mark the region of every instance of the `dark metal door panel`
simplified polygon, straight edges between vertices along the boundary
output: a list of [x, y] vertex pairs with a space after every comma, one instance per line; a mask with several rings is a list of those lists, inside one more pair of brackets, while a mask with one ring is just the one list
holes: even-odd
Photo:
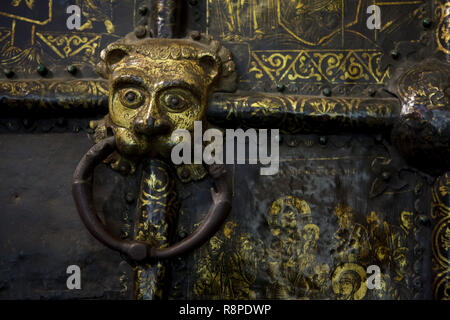
[[[449, 117], [449, 1], [385, 1], [376, 3], [381, 9], [381, 30], [367, 28], [367, 8], [375, 1], [363, 0], [290, 1], [272, 0], [135, 1], [75, 0], [81, 9], [82, 27], [78, 30], [67, 30], [66, 1], [4, 2], [0, 8], [0, 66], [5, 70], [0, 83], [0, 205], [2, 210], [0, 229], [0, 297], [7, 299], [129, 299], [446, 299], [449, 294]], [[205, 123], [220, 128], [280, 128], [280, 171], [272, 176], [261, 176], [256, 165], [227, 165], [227, 180], [232, 190], [232, 212], [217, 233], [200, 248], [176, 258], [138, 262], [103, 246], [88, 233], [77, 213], [71, 194], [72, 175], [78, 162], [94, 142], [111, 135], [112, 127], [108, 112], [110, 83], [96, 75], [96, 63], [106, 59], [101, 49], [126, 36], [131, 57], [138, 46], [151, 38], [158, 50], [143, 45], [147, 57], [138, 61], [143, 68], [157, 58], [170, 74], [178, 51], [163, 50], [165, 41], [174, 38], [194, 46], [199, 44], [220, 49], [213, 59], [223, 60], [225, 76], [215, 83], [218, 92], [208, 96]], [[142, 241], [167, 248], [189, 237], [204, 221], [212, 205], [210, 188], [216, 184], [205, 166], [174, 166], [167, 160], [145, 158], [136, 162], [115, 154], [95, 170], [93, 196], [100, 221], [120, 241]], [[66, 267], [75, 264], [81, 266], [82, 290], [68, 290]], [[367, 267], [378, 265], [382, 274], [380, 290], [366, 288]], [[188, 78], [179, 66], [179, 76]], [[231, 85], [236, 74], [236, 91]]]
[[[386, 141], [376, 141], [372, 136], [332, 135], [322, 144], [318, 135], [284, 136], [281, 147], [280, 172], [273, 176], [260, 176], [258, 166], [238, 165], [229, 169], [233, 187], [233, 211], [224, 226], [208, 243], [185, 260], [175, 262], [173, 274], [174, 287], [170, 291], [173, 298], [206, 299], [404, 299], [431, 298], [431, 249], [429, 242], [431, 231], [426, 213], [430, 200], [430, 182], [425, 175], [408, 169], [395, 150], [388, 150]], [[189, 234], [202, 219], [205, 212], [194, 207], [201, 198], [196, 184], [187, 188], [194, 198], [194, 204], [182, 206], [179, 234]], [[378, 265], [382, 271], [382, 289], [370, 291], [365, 285], [367, 266]], [[346, 284], [353, 286], [354, 291], [347, 292]], [[200, 190], [207, 195], [208, 185]], [[307, 154], [298, 151], [306, 147]], [[393, 176], [383, 179], [387, 172]]]
[[[71, 177], [79, 155], [89, 148], [90, 143], [85, 134], [62, 133], [58, 134], [4, 134], [0, 136], [0, 144], [2, 152], [0, 163], [0, 171], [2, 175], [0, 238], [1, 247], [0, 254], [1, 286], [0, 295], [1, 299], [66, 299], [75, 298], [90, 299], [127, 298], [129, 293], [127, 289], [129, 268], [121, 263], [122, 259], [118, 254], [107, 249], [98, 243], [87, 233], [74, 208], [70, 189]], [[109, 173], [100, 180], [101, 189], [96, 192], [98, 205], [102, 207], [109, 227], [119, 233], [124, 224], [123, 215], [129, 210], [127, 204], [114, 206], [115, 198], [123, 199], [128, 191], [124, 190], [122, 179]], [[65, 272], [70, 265], [78, 265], [81, 270], [81, 282], [82, 290], [68, 290], [66, 283], [69, 274]]]

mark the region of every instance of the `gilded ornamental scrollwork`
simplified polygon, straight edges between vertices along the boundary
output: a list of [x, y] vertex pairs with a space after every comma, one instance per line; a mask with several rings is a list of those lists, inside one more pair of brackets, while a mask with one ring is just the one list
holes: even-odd
[[433, 289], [434, 299], [450, 300], [450, 173], [445, 173], [444, 175], [438, 178], [433, 187], [432, 192], [432, 197], [431, 216], [433, 220], [432, 242], [433, 258], [433, 271], [435, 275], [433, 283]]

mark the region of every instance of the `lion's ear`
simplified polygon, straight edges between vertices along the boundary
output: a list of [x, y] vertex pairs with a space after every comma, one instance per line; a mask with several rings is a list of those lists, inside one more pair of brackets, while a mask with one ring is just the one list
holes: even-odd
[[100, 56], [101, 60], [96, 67], [97, 72], [104, 78], [108, 78], [115, 64], [119, 63], [123, 58], [129, 55], [129, 47], [125, 45], [121, 44], [110, 44], [106, 49], [102, 50]]
[[219, 66], [220, 68], [219, 62], [215, 60], [212, 56], [207, 55], [202, 57], [199, 60], [199, 64], [205, 72], [205, 76], [209, 78], [211, 83], [215, 80], [219, 73]]
[[129, 54], [129, 51], [127, 47], [121, 46], [120, 47], [112, 48], [106, 52], [104, 60], [107, 66], [110, 68], [114, 65], [120, 62], [123, 58]]

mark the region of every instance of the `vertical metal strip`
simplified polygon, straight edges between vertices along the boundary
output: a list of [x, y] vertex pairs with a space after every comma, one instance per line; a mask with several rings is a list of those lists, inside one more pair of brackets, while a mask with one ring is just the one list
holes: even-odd
[[177, 38], [179, 33], [181, 18], [180, 13], [180, 2], [177, 0], [153, 0], [150, 4], [151, 11], [148, 24], [152, 32], [153, 37], [160, 38]]
[[450, 172], [448, 172], [436, 179], [432, 189], [432, 199], [431, 214], [433, 226], [432, 233], [433, 270], [433, 295], [436, 300], [450, 300]]
[[[179, 207], [175, 191], [174, 192], [173, 181], [168, 166], [162, 161], [152, 159], [144, 162], [141, 181], [140, 194], [138, 205], [138, 219], [136, 227], [136, 239], [142, 241], [154, 244], [155, 247], [162, 248], [169, 246], [174, 229], [177, 214]], [[137, 266], [136, 275], [136, 294], [138, 299], [160, 299], [164, 298], [165, 288], [169, 266], [167, 262], [163, 261], [158, 261]]]

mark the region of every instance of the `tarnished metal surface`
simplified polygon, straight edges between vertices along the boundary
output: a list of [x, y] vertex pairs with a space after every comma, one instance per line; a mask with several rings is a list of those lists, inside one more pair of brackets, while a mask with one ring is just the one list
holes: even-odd
[[[163, 212], [159, 224], [167, 227], [162, 230], [155, 228], [147, 228], [144, 234], [138, 233], [137, 239], [132, 241], [122, 240], [112, 234], [107, 228], [95, 208], [93, 200], [93, 176], [95, 168], [105, 160], [116, 149], [115, 137], [111, 136], [95, 144], [83, 157], [77, 166], [73, 175], [72, 191], [74, 200], [81, 219], [91, 234], [98, 240], [110, 248], [126, 255], [132, 260], [139, 262], [151, 259], [166, 259], [176, 257], [196, 249], [208, 240], [218, 229], [229, 214], [231, 207], [231, 196], [224, 166], [214, 164], [209, 167], [209, 172], [214, 179], [217, 191], [211, 191], [213, 202], [204, 221], [195, 232], [185, 239], [171, 246], [167, 246], [168, 243], [161, 242], [161, 237], [169, 238], [168, 225], [174, 223], [174, 217], [167, 212]], [[155, 184], [153, 186], [157, 191], [160, 184], [163, 191], [169, 193], [168, 185], [170, 181], [156, 178], [155, 173], [150, 172], [148, 179]], [[139, 211], [147, 225], [151, 224], [155, 227], [157, 223], [153, 216], [162, 210], [153, 207], [153, 212]], [[146, 186], [142, 185], [141, 194], [152, 198], [152, 192], [146, 193]], [[169, 206], [163, 206], [163, 211], [172, 210]], [[154, 247], [158, 244], [163, 244], [163, 247]], [[159, 197], [153, 195], [153, 200]], [[147, 243], [144, 239], [151, 240]]]
[[[170, 291], [173, 296], [194, 299], [253, 299], [257, 298], [294, 299], [405, 299], [431, 298], [431, 255], [428, 240], [432, 231], [427, 221], [427, 208], [429, 203], [430, 181], [427, 177], [410, 169], [385, 140], [377, 140], [370, 136], [330, 135], [325, 143], [316, 135], [282, 136], [280, 172], [273, 176], [260, 176], [257, 168], [249, 165], [237, 165], [229, 169], [233, 183], [233, 210], [220, 232], [191, 256], [174, 263], [173, 283], [181, 288]], [[203, 201], [208, 188], [208, 181], [182, 187], [187, 201], [183, 202], [178, 233], [190, 232], [202, 218], [202, 213], [195, 206]], [[372, 264], [379, 265], [382, 271], [382, 290], [368, 290], [365, 285], [367, 267]]]
[[[59, 134], [14, 134], [0, 135], [0, 143], [2, 154], [0, 161], [0, 170], [2, 177], [2, 185], [0, 195], [0, 256], [0, 298], [5, 299], [120, 299], [132, 297], [133, 287], [133, 275], [129, 266], [121, 264], [121, 257], [97, 242], [86, 230], [76, 212], [70, 191], [71, 177], [80, 154], [90, 147], [91, 143], [84, 134], [63, 133]], [[97, 184], [95, 188], [95, 205], [102, 209], [108, 228], [113, 232], [119, 235], [125, 223], [124, 216], [132, 207], [124, 201], [125, 195], [135, 189], [133, 177], [125, 178], [105, 167], [98, 169]], [[68, 290], [66, 283], [68, 275], [66, 271], [69, 265], [78, 265], [81, 269], [81, 282], [82, 290]]]
[[[95, 212], [92, 200], [91, 176], [94, 168], [113, 153], [119, 158], [118, 162], [129, 161], [132, 173], [140, 160], [161, 157], [169, 162], [171, 148], [182, 140], [173, 138], [173, 132], [180, 129], [189, 132], [194, 132], [194, 121], [204, 122], [206, 105], [210, 92], [217, 90], [233, 90], [235, 86], [234, 63], [229, 52], [216, 41], [204, 35], [196, 33], [189, 34], [185, 39], [138, 39], [135, 33], [131, 33], [127, 37], [108, 46], [101, 54], [101, 61], [98, 66], [99, 73], [109, 80], [109, 113], [103, 120], [95, 124], [95, 138], [99, 141], [81, 160], [74, 174], [73, 194], [80, 216], [90, 232], [100, 241], [109, 247], [127, 255], [133, 260], [142, 261], [149, 258], [164, 259], [175, 257], [197, 248], [206, 241], [215, 233], [229, 213], [231, 206], [228, 182], [225, 178], [225, 170], [223, 165], [211, 165], [208, 172], [214, 177], [217, 192], [211, 192], [213, 203], [204, 222], [191, 236], [176, 244], [159, 248], [155, 244], [166, 244], [159, 241], [162, 236], [168, 237], [168, 230], [147, 229], [144, 234], [138, 233], [139, 239], [131, 241], [120, 240], [110, 234], [103, 225]], [[161, 226], [173, 224], [173, 217], [166, 211], [160, 220]], [[155, 223], [151, 212], [138, 211], [148, 217], [143, 220], [148, 224]], [[150, 172], [147, 178], [157, 184], [155, 173]], [[150, 197], [152, 192], [145, 192], [146, 185], [142, 185], [142, 193]], [[165, 186], [170, 183], [157, 180]], [[150, 242], [145, 242], [141, 240], [149, 238]], [[171, 208], [164, 206], [163, 211]], [[154, 207], [155, 212], [160, 210]]]
[[282, 132], [295, 133], [301, 132], [306, 133], [311, 132], [330, 133], [350, 131], [357, 132], [379, 132], [388, 131], [400, 116], [400, 105], [398, 100], [386, 98], [382, 99], [353, 97], [340, 97], [332, 98], [328, 97], [267, 94], [240, 93], [240, 95], [221, 94], [215, 96], [207, 110], [208, 120], [223, 127], [264, 128], [280, 128]]
[[106, 112], [108, 103], [108, 86], [106, 81], [96, 80], [70, 80], [53, 81], [47, 80], [32, 80], [22, 81], [18, 80], [8, 81], [0, 81], [0, 111], [3, 116], [22, 116], [26, 117], [35, 116], [54, 116], [58, 115], [67, 116], [79, 116]]
[[[6, 70], [0, 82], [0, 142], [5, 153], [0, 162], [2, 180], [12, 188], [1, 188], [2, 228], [0, 246], [2, 250], [0, 296], [8, 298], [80, 298], [201, 299], [447, 299], [449, 288], [448, 252], [449, 86], [449, 0], [378, 2], [382, 12], [382, 29], [368, 29], [366, 10], [373, 0], [282, 1], [278, 0], [127, 1], [78, 0], [83, 16], [82, 30], [60, 30], [65, 24], [63, 1], [42, 1], [6, 2], [0, 6], [0, 66]], [[103, 165], [96, 169], [93, 192], [95, 205], [108, 230], [123, 240], [147, 240], [166, 246], [182, 241], [202, 224], [212, 203], [210, 189], [215, 184], [203, 165], [171, 166], [170, 160], [160, 166], [139, 163], [133, 155], [148, 156], [148, 137], [160, 134], [158, 151], [170, 151], [169, 126], [155, 126], [151, 119], [170, 124], [170, 129], [189, 127], [196, 118], [226, 128], [232, 127], [279, 128], [282, 133], [280, 171], [274, 176], [260, 176], [257, 165], [228, 165], [227, 176], [232, 189], [233, 210], [221, 229], [203, 246], [187, 255], [161, 263], [137, 263], [108, 251], [93, 240], [81, 226], [69, 197], [71, 175], [77, 161], [91, 146], [85, 132], [97, 142], [115, 133], [122, 148], [107, 161], [124, 176]], [[191, 83], [200, 93], [200, 100], [188, 103], [199, 108], [197, 113], [184, 110], [176, 116], [141, 106], [151, 95], [155, 82], [171, 82], [175, 79]], [[229, 88], [230, 82], [216, 83], [197, 70], [206, 66], [186, 58], [188, 46], [195, 55], [208, 50], [213, 60], [229, 61], [226, 80], [237, 76], [237, 93], [217, 93], [208, 101], [210, 91]], [[103, 75], [114, 80], [119, 74], [144, 83], [150, 90], [122, 83], [109, 91], [93, 72], [102, 48], [131, 32], [127, 37], [108, 48], [103, 56]], [[66, 265], [80, 263], [86, 286], [79, 292], [65, 290]], [[366, 287], [367, 267], [376, 264], [382, 269], [381, 289], [372, 290]], [[156, 203], [149, 201], [158, 194], [162, 166], [170, 178], [170, 191]], [[153, 99], [159, 110], [175, 99]], [[170, 205], [175, 197], [177, 219], [172, 221]], [[134, 63], [145, 75], [126, 67]], [[105, 113], [109, 93], [109, 115], [98, 121]], [[94, 112], [103, 115], [85, 119]]]
[[[37, 0], [33, 1], [3, 1], [0, 8], [0, 68], [12, 70], [11, 80], [36, 79], [48, 79], [69, 78], [73, 79], [92, 78], [97, 78], [94, 67], [99, 53], [107, 44], [128, 33], [139, 20], [141, 15], [138, 11], [140, 1], [128, 0], [115, 1], [91, 0], [77, 0], [70, 3], [64, 1], [50, 0]], [[69, 5], [78, 5], [81, 11], [80, 28], [71, 29], [67, 28], [67, 21], [70, 15], [66, 12]], [[70, 65], [76, 67], [76, 72], [72, 73], [67, 70]], [[40, 65], [44, 67], [46, 72], [37, 73]], [[34, 15], [35, 19], [28, 19]]]

